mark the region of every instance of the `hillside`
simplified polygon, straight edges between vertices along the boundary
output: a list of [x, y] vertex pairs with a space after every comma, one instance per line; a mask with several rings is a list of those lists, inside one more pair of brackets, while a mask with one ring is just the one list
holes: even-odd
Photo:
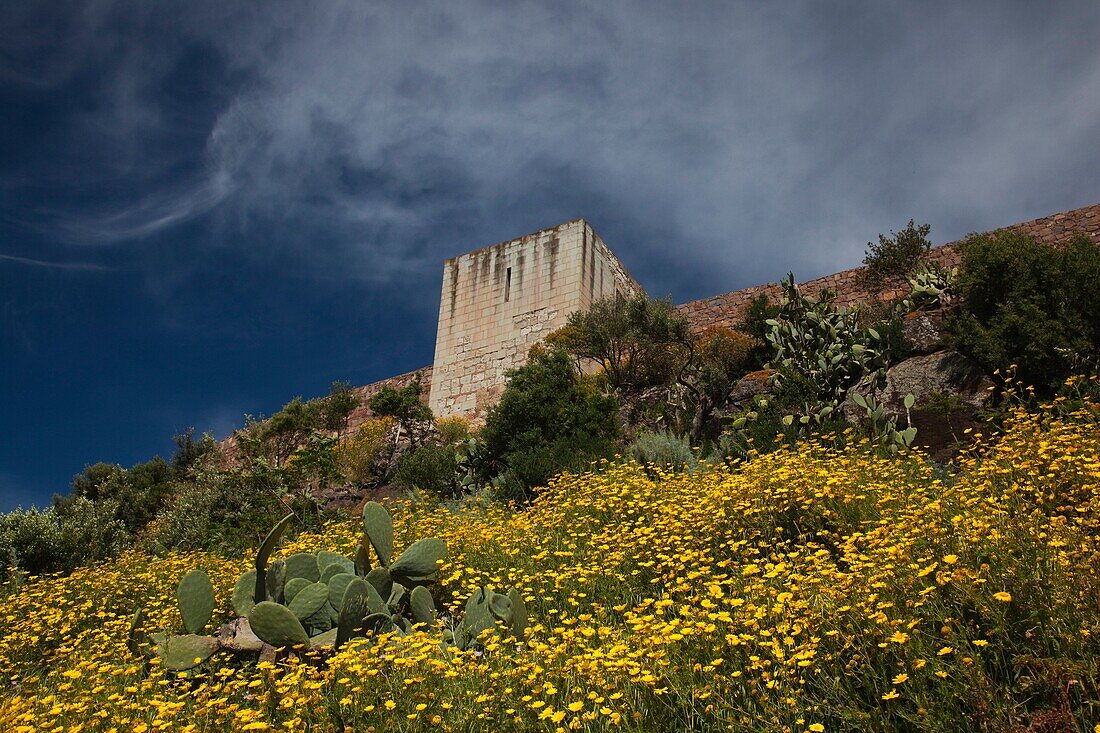
[[[633, 463], [604, 464], [588, 474], [561, 476], [526, 510], [469, 501], [457, 512], [431, 504], [394, 504], [397, 548], [428, 534], [447, 540], [438, 595], [452, 611], [479, 585], [521, 588], [532, 622], [520, 644], [488, 640], [482, 652], [441, 651], [438, 632], [356, 642], [328, 660], [282, 656], [273, 664], [221, 657], [179, 680], [127, 652], [127, 628], [135, 606], [147, 608], [146, 629], [180, 629], [173, 589], [183, 573], [200, 566], [214, 578], [217, 621], [229, 619], [229, 592], [252, 554], [174, 553], [158, 558], [130, 550], [114, 560], [8, 589], [0, 638], [0, 665], [7, 679], [0, 719], [8, 730], [389, 730], [749, 730], [786, 731], [893, 730], [1089, 731], [1099, 722], [1100, 579], [1094, 571], [1100, 550], [1100, 404], [1079, 397], [1094, 381], [1070, 385], [1071, 398], [1033, 412], [1015, 411], [1001, 436], [944, 471], [915, 453], [878, 457], [859, 443], [804, 442], [749, 461], [686, 473], [649, 472]], [[329, 523], [322, 534], [302, 534], [277, 554], [320, 548], [350, 554], [359, 538], [358, 522]]]

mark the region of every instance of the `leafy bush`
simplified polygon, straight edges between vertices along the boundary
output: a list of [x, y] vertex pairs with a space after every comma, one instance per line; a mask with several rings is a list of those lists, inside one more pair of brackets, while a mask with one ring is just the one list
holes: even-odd
[[746, 309], [740, 329], [754, 339], [755, 345], [747, 356], [746, 369], [750, 371], [763, 368], [770, 362], [772, 355], [772, 349], [766, 338], [767, 334], [772, 327], [767, 322], [776, 318], [779, 313], [780, 305], [772, 302], [767, 295], [762, 293], [753, 298]]
[[0, 515], [0, 575], [5, 574], [8, 567], [33, 575], [57, 572], [68, 572], [81, 565], [111, 557], [125, 547], [129, 541], [129, 535], [122, 521], [117, 518], [118, 502], [114, 499], [105, 499], [95, 502], [83, 497], [77, 497], [67, 504], [65, 515], [61, 515], [54, 509], [18, 511]]
[[[799, 440], [812, 435], [833, 437], [833, 444], [847, 426], [837, 410], [830, 410], [824, 414], [818, 386], [811, 378], [794, 369], [780, 367], [775, 376], [772, 394], [757, 395], [751, 404], [734, 419], [732, 428], [721, 436], [716, 453], [718, 457], [743, 459], [753, 452], [764, 455], [782, 446], [792, 446]], [[808, 417], [806, 424], [793, 417]]]
[[361, 402], [348, 383], [333, 382], [329, 396], [305, 402], [298, 396], [269, 418], [246, 416], [246, 427], [235, 433], [237, 444], [243, 456], [249, 460], [263, 459], [278, 468], [316, 432], [343, 432], [347, 426], [347, 421], [351, 413]]
[[454, 498], [462, 492], [458, 462], [458, 448], [453, 445], [425, 443], [404, 455], [395, 475], [395, 484], [404, 489], [416, 489], [427, 492], [440, 499]]
[[361, 426], [354, 436], [339, 443], [334, 449], [337, 462], [342, 473], [348, 481], [355, 485], [362, 486], [370, 484], [377, 476], [385, 472], [378, 464], [389, 456], [392, 451], [394, 441], [390, 435], [397, 421], [391, 417], [370, 419]]
[[398, 389], [388, 384], [381, 387], [369, 400], [370, 409], [377, 417], [391, 417], [395, 420], [400, 430], [408, 436], [410, 441], [415, 445], [425, 431], [425, 425], [430, 425], [433, 416], [431, 410], [421, 402], [423, 388], [418, 374], [412, 381]]
[[642, 431], [629, 446], [629, 453], [638, 463], [649, 466], [673, 470], [682, 470], [686, 468], [693, 468], [699, 463], [687, 437], [665, 432]]
[[905, 229], [898, 232], [891, 232], [891, 237], [880, 234], [878, 243], [868, 242], [861, 278], [865, 287], [876, 289], [902, 281], [925, 262], [932, 245], [928, 237], [930, 230], [930, 224], [916, 225], [911, 218]]
[[610, 387], [617, 391], [632, 392], [657, 384], [666, 384], [675, 380], [682, 366], [690, 356], [691, 337], [686, 320], [676, 314], [671, 301], [650, 299], [643, 293], [630, 298], [614, 295], [597, 300], [588, 310], [573, 312], [566, 327], [548, 337], [547, 344], [551, 347], [560, 347], [580, 360], [590, 360], [599, 365]]
[[246, 416], [246, 426], [235, 433], [236, 442], [243, 456], [250, 461], [261, 459], [280, 467], [321, 423], [321, 413], [318, 404], [304, 402], [300, 397], [296, 397], [270, 418]]
[[256, 545], [270, 526], [292, 509], [306, 525], [316, 527], [324, 518], [312, 497], [305, 493], [291, 491], [290, 471], [260, 463], [247, 470], [219, 471], [212, 465], [196, 471], [194, 479], [179, 486], [171, 501], [158, 515], [147, 540], [148, 547], [155, 550], [172, 549], [241, 549]]
[[438, 442], [443, 445], [454, 445], [466, 441], [470, 436], [470, 425], [467, 419], [459, 415], [437, 418], [435, 422]]
[[1100, 246], [1081, 236], [1062, 248], [1049, 247], [1025, 235], [1010, 231], [999, 231], [992, 234], [973, 235], [960, 245], [961, 260], [956, 287], [965, 305], [965, 311], [948, 322], [955, 348], [975, 358], [988, 372], [1017, 365], [1017, 378], [1049, 393], [1068, 376], [1078, 357], [1100, 354]]
[[480, 431], [481, 449], [470, 460], [482, 483], [497, 482], [503, 496], [510, 499], [527, 499], [534, 487], [544, 485], [547, 479], [559, 470], [582, 466], [611, 452], [619, 430], [615, 418], [617, 403], [613, 397], [600, 394], [590, 380], [581, 378], [567, 354], [562, 349], [534, 350], [528, 363], [510, 372], [506, 388], [498, 404], [490, 409], [484, 428]]
[[692, 442], [698, 443], [714, 408], [725, 403], [738, 378], [744, 374], [752, 352], [758, 345], [755, 339], [747, 333], [721, 327], [712, 327], [705, 330], [695, 339], [690, 360], [682, 369], [679, 380], [689, 395], [685, 411], [687, 418], [689, 437]]
[[170, 465], [158, 456], [150, 461], [134, 465], [128, 470], [114, 464], [98, 463], [87, 467], [73, 479], [71, 494], [66, 497], [54, 496], [54, 506], [59, 516], [66, 517], [77, 499], [83, 498], [93, 502], [114, 501], [117, 515], [129, 532], [136, 533], [150, 521], [163, 505], [172, 489], [175, 473]]

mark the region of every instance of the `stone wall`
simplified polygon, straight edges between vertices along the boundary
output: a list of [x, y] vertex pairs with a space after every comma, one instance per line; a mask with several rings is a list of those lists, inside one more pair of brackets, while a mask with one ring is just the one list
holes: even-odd
[[[769, 283], [694, 301], [678, 306], [678, 312], [687, 318], [692, 328], [697, 331], [712, 326], [735, 328], [742, 320], [749, 303], [760, 294], [765, 294], [774, 301], [781, 297], [781, 289], [777, 283]], [[1100, 244], [1100, 204], [1013, 225], [1005, 228], [1029, 235], [1043, 242], [1054, 245], [1064, 243], [1078, 234], [1083, 234]], [[837, 303], [848, 306], [867, 301], [875, 297], [888, 300], [906, 294], [900, 289], [871, 294], [859, 286], [859, 268], [854, 268], [798, 284], [802, 292], [815, 295], [825, 287], [837, 293]], [[936, 248], [932, 251], [932, 260], [950, 269], [959, 263], [956, 241]]]
[[348, 423], [349, 434], [354, 432], [358, 427], [375, 417], [369, 407], [369, 401], [383, 386], [390, 386], [396, 389], [402, 388], [419, 377], [422, 385], [421, 400], [422, 404], [428, 404], [432, 383], [432, 366], [427, 366], [420, 369], [363, 386], [354, 388], [353, 392], [360, 400], [360, 405], [350, 414]]
[[[453, 269], [453, 264], [462, 261], [471, 280], [473, 274], [469, 269], [475, 258], [479, 268], [486, 252], [489, 257], [488, 278], [478, 277], [485, 292], [495, 287], [494, 262], [496, 248], [514, 245], [510, 251], [517, 257], [523, 251], [525, 269], [541, 246], [539, 262], [544, 271], [538, 287], [547, 288], [550, 284], [547, 260], [541, 253], [553, 250], [555, 237], [559, 264], [570, 259], [562, 247], [580, 248], [572, 262], [576, 277], [566, 276], [572, 290], [569, 297], [560, 296], [553, 319], [546, 319], [545, 324], [562, 324], [573, 308], [587, 306], [602, 293], [610, 293], [609, 282], [620, 292], [643, 291], [585, 221], [577, 220], [448, 261], [445, 267], [443, 299], [441, 303], [440, 333], [444, 330], [443, 315], [450, 316], [451, 293], [447, 287], [455, 271], [461, 280], [463, 270]], [[419, 372], [425, 387], [423, 399], [440, 415], [458, 413], [477, 418], [496, 399], [503, 387], [503, 374], [495, 368], [486, 376], [479, 376], [476, 370], [494, 359], [513, 365], [520, 363], [532, 343], [557, 325], [523, 332], [489, 357], [463, 362], [468, 387], [480, 385], [453, 403], [449, 412], [442, 412], [427, 399], [430, 390], [434, 396], [432, 366], [355, 389], [363, 399], [363, 406], [352, 415], [352, 425], [356, 427], [372, 417], [366, 402], [382, 385], [403, 386]], [[696, 331], [712, 326], [737, 327], [752, 299], [763, 292], [773, 299], [780, 298], [779, 284], [770, 283], [693, 301], [677, 307]], [[1053, 245], [1063, 243], [1082, 233], [1100, 244], [1100, 204], [1005, 227]], [[803, 291], [815, 294], [826, 287], [837, 292], [839, 304], [850, 305], [868, 300], [873, 296], [860, 288], [858, 282], [859, 267], [801, 283]], [[957, 242], [943, 245], [933, 250], [933, 259], [948, 268], [958, 264]], [[537, 321], [537, 317], [511, 312], [512, 322]], [[501, 314], [491, 308], [485, 319], [494, 325]], [[459, 293], [456, 286], [454, 297], [456, 309], [469, 295]], [[876, 297], [888, 299], [903, 294], [900, 290], [881, 293]], [[555, 266], [554, 281], [559, 284], [562, 270]], [[497, 299], [502, 294], [492, 290], [492, 297], [481, 295], [484, 300]], [[437, 364], [440, 339], [437, 335]]]
[[530, 348], [552, 331], [564, 325], [572, 312], [585, 309], [601, 297], [617, 292], [626, 294], [641, 290], [587, 222], [579, 219], [446, 260], [444, 266], [430, 404], [436, 416], [459, 414], [477, 417], [498, 398], [503, 389], [507, 371], [523, 363]]

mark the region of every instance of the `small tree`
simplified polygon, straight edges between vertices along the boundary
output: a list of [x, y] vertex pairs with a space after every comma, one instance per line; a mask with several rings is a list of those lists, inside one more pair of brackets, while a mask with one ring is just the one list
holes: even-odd
[[658, 383], [675, 381], [684, 367], [691, 359], [692, 339], [686, 319], [677, 315], [670, 300], [656, 300], [640, 294], [630, 298], [616, 295], [597, 300], [589, 310], [572, 313], [566, 326], [548, 338], [548, 345], [561, 347], [580, 360], [590, 360], [600, 365], [610, 388], [615, 391], [627, 393]]
[[316, 402], [303, 402], [300, 397], [296, 397], [280, 411], [266, 419], [246, 416], [247, 424], [245, 428], [236, 432], [237, 442], [243, 454], [250, 459], [263, 458], [276, 467], [281, 467], [286, 460], [302, 445], [312, 432], [321, 426], [320, 405]]
[[928, 236], [931, 228], [929, 224], [918, 225], [911, 219], [905, 229], [898, 232], [892, 232], [890, 237], [880, 234], [878, 243], [868, 242], [861, 279], [862, 284], [869, 289], [880, 289], [888, 285], [902, 281], [911, 273], [926, 261], [931, 245]]
[[353, 411], [360, 406], [361, 400], [355, 393], [350, 383], [341, 381], [334, 381], [331, 386], [329, 395], [322, 399], [320, 409], [322, 426], [327, 430], [337, 432], [342, 436], [346, 433], [350, 416]]
[[690, 426], [688, 430], [691, 441], [697, 444], [702, 438], [705, 427], [715, 407], [722, 405], [728, 398], [737, 379], [744, 374], [751, 355], [758, 344], [751, 336], [742, 332], [720, 327], [706, 329], [695, 341], [692, 360], [682, 372], [681, 383], [690, 392], [692, 405]]
[[430, 408], [421, 402], [422, 386], [418, 373], [413, 380], [399, 389], [384, 384], [370, 399], [369, 407], [376, 416], [394, 418], [397, 422], [398, 427], [397, 440], [404, 431], [408, 436], [411, 444], [415, 446], [421, 438], [426, 426], [430, 426], [433, 416]]

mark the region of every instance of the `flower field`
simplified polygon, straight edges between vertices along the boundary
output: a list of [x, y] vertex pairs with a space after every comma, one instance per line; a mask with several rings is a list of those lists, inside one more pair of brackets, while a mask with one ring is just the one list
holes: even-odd
[[[273, 664], [217, 657], [202, 675], [177, 678], [129, 654], [125, 634], [136, 606], [147, 608], [147, 630], [181, 628], [173, 590], [183, 573], [200, 566], [213, 578], [221, 621], [229, 619], [231, 586], [251, 558], [192, 553], [158, 558], [131, 552], [111, 562], [5, 589], [0, 630], [0, 727], [6, 731], [440, 730], [803, 731], [1016, 730], [1091, 731], [1100, 719], [1100, 424], [1100, 408], [1085, 407], [1015, 414], [999, 438], [948, 472], [914, 455], [880, 459], [858, 444], [839, 449], [808, 443], [733, 466], [667, 476], [626, 463], [556, 480], [528, 510], [470, 505], [458, 513], [427, 505], [393, 504], [398, 549], [421, 536], [441, 536], [449, 546], [438, 593], [454, 609], [479, 585], [521, 588], [532, 620], [521, 645], [489, 640], [483, 653], [441, 651], [438, 632], [354, 642], [330, 659], [283, 657]], [[317, 548], [352, 554], [361, 525], [351, 520], [283, 544], [279, 556]]]

